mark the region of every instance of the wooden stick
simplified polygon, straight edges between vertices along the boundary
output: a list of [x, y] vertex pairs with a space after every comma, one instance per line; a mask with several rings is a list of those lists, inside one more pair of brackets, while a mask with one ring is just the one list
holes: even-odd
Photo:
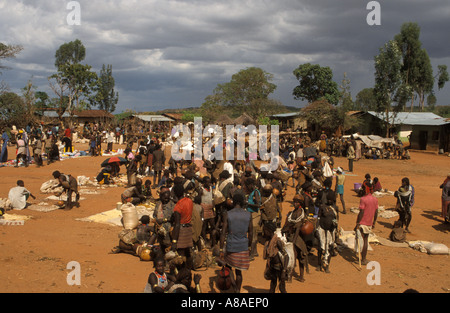
[[[361, 249], [360, 245], [359, 238], [357, 238], [359, 236], [356, 236], [356, 239], [358, 244], [358, 257], [359, 267], [361, 270]], [[359, 229], [356, 231], [359, 232]]]

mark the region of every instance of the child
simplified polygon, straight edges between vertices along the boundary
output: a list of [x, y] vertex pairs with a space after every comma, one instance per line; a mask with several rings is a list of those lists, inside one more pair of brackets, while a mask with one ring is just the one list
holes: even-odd
[[147, 179], [144, 184], [143, 188], [142, 189], [142, 194], [147, 198], [153, 198], [151, 190], [152, 188], [151, 181], [148, 179]]
[[165, 272], [166, 262], [164, 257], [160, 256], [154, 260], [154, 267], [155, 271], [151, 273], [148, 278], [148, 282], [144, 291], [144, 293], [163, 293], [169, 290], [174, 284], [176, 278], [168, 273]]
[[140, 244], [149, 242], [151, 235], [151, 231], [152, 229], [149, 225], [150, 221], [150, 217], [147, 215], [143, 215], [140, 220], [140, 224], [137, 226], [136, 235], [137, 240]]
[[92, 156], [96, 156], [97, 155], [96, 152], [96, 140], [95, 136], [91, 136], [89, 147], [90, 147], [90, 152]]

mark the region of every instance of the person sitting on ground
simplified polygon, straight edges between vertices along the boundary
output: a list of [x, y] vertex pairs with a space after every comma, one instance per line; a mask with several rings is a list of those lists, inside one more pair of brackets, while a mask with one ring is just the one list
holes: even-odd
[[136, 183], [137, 184], [133, 186], [128, 188], [122, 193], [121, 198], [123, 204], [130, 203], [134, 205], [136, 205], [146, 200], [146, 198], [142, 193], [142, 181], [139, 177]]
[[[200, 285], [200, 281], [202, 277], [200, 274], [194, 274], [192, 278], [192, 272], [189, 268], [184, 267], [181, 268], [176, 276], [176, 281], [174, 285], [168, 290], [168, 293], [202, 293]], [[192, 281], [194, 280], [195, 287], [192, 287]]]
[[18, 180], [17, 182], [17, 186], [10, 189], [8, 196], [8, 198], [11, 203], [12, 208], [18, 210], [24, 209], [27, 205], [27, 201], [30, 196], [34, 199], [36, 199], [36, 197], [29, 191], [25, 188], [23, 180]]
[[365, 180], [363, 182], [361, 186], [361, 189], [364, 189], [365, 193], [365, 194], [372, 193], [373, 193], [373, 182], [371, 178], [371, 175], [367, 173], [365, 176]]
[[150, 226], [149, 225], [150, 221], [150, 217], [147, 215], [143, 215], [140, 219], [140, 224], [137, 226], [136, 231], [136, 237], [137, 241], [139, 244], [148, 243], [150, 240], [152, 231], [152, 227]]
[[380, 182], [379, 181], [378, 177], [374, 177], [373, 182], [373, 192], [379, 192], [383, 190]]
[[164, 257], [157, 257], [154, 261], [154, 267], [155, 271], [150, 273], [149, 275], [147, 284], [145, 288], [144, 293], [164, 293], [168, 291], [174, 284], [177, 278], [170, 274], [165, 272], [166, 262]]
[[392, 230], [389, 236], [389, 239], [394, 242], [405, 242], [406, 238], [406, 231], [403, 229], [401, 221], [398, 220], [394, 222], [394, 225]]
[[152, 192], [152, 188], [151, 181], [148, 179], [147, 179], [144, 184], [144, 185], [142, 189], [142, 193], [147, 199], [149, 198], [153, 198]]

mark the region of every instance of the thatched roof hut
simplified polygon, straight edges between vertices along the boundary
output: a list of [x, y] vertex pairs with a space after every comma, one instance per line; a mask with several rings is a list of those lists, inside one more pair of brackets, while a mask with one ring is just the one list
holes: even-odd
[[235, 121], [228, 116], [229, 115], [223, 114], [222, 114], [215, 119], [215, 123], [218, 125], [223, 125], [221, 126], [227, 125], [231, 125], [235, 124]]
[[241, 116], [236, 119], [235, 122], [238, 125], [242, 125], [247, 126], [251, 124], [254, 125], [256, 124], [256, 121], [246, 113], [244, 111]]

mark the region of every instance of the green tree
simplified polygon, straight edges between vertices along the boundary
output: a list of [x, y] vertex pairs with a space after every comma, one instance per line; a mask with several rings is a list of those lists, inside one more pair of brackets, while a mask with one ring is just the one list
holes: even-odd
[[325, 129], [329, 130], [333, 132], [343, 125], [342, 115], [340, 115], [337, 108], [324, 99], [322, 99], [313, 102], [303, 108], [300, 115], [307, 120], [308, 124], [313, 125], [317, 125], [321, 129], [325, 130]]
[[33, 120], [35, 108], [35, 105], [34, 107], [36, 101], [35, 92], [36, 87], [33, 84], [31, 80], [29, 80], [24, 88], [22, 88], [22, 93], [24, 106], [27, 113], [27, 123]]
[[366, 111], [375, 111], [377, 108], [377, 101], [374, 92], [374, 88], [364, 88], [356, 95], [355, 102], [355, 109], [368, 112]]
[[398, 90], [402, 83], [402, 75], [401, 71], [402, 65], [401, 61], [402, 57], [401, 52], [396, 41], [391, 40], [381, 48], [379, 54], [375, 58], [375, 84], [374, 93], [377, 100], [377, 112], [382, 113], [383, 114], [386, 128], [386, 136], [388, 136], [394, 120], [399, 110], [399, 104], [392, 109], [393, 104], [396, 100], [396, 95]]
[[47, 93], [43, 91], [37, 91], [36, 90], [35, 95], [36, 100], [34, 105], [36, 109], [36, 111], [40, 113], [42, 115], [45, 110], [45, 109], [49, 108], [50, 100], [50, 99]]
[[439, 90], [443, 88], [445, 84], [445, 83], [449, 81], [449, 75], [447, 71], [447, 66], [445, 65], [438, 65], [438, 72], [434, 79], [437, 79], [437, 83], [438, 87]]
[[396, 96], [401, 104], [406, 104], [406, 101], [411, 100], [411, 112], [414, 105], [414, 94], [420, 75], [418, 66], [420, 62], [421, 56], [422, 44], [419, 38], [420, 36], [420, 28], [417, 23], [410, 22], [402, 24], [400, 32], [394, 38], [401, 53], [402, 57], [401, 73], [403, 86], [398, 90], [400, 95]]
[[[15, 45], [5, 44], [0, 42], [0, 61], [3, 60], [11, 58], [15, 58], [17, 54], [21, 52], [24, 48], [20, 45]], [[0, 63], [0, 74], [2, 73], [1, 70], [9, 68], [5, 66]]]
[[61, 45], [58, 49], [55, 54], [55, 66], [58, 70], [62, 67], [69, 64], [77, 64], [84, 60], [86, 55], [86, 48], [78, 38], [74, 41], [69, 42]]
[[80, 63], [85, 57], [85, 49], [82, 43], [78, 39], [73, 42], [66, 43], [60, 46], [55, 55], [56, 60], [55, 63], [58, 72], [48, 77], [50, 86], [59, 99], [58, 104], [58, 114], [60, 119], [66, 110], [71, 116], [77, 110], [90, 107], [89, 99], [91, 99], [91, 93], [97, 81], [97, 74], [91, 70], [93, 68], [89, 65]]
[[322, 67], [317, 64], [315, 65], [308, 63], [301, 65], [293, 71], [294, 76], [299, 80], [299, 85], [294, 88], [293, 93], [295, 100], [306, 100], [311, 103], [318, 100], [323, 99], [334, 105], [338, 104], [340, 98], [340, 94], [337, 83], [333, 81], [333, 74], [331, 68], [327, 67]]
[[425, 49], [422, 49], [419, 54], [417, 62], [417, 66], [416, 71], [418, 73], [418, 77], [416, 79], [413, 87], [419, 98], [419, 106], [421, 111], [423, 111], [425, 102], [427, 95], [431, 94], [433, 91], [434, 82], [433, 71], [430, 60], [428, 54]]
[[270, 81], [273, 79], [273, 74], [268, 73], [261, 69], [255, 67], [251, 67], [240, 71], [232, 76], [231, 81], [223, 84], [218, 84], [214, 91], [213, 95], [207, 97], [202, 107], [206, 110], [220, 106], [226, 106], [233, 107], [235, 111], [240, 113], [247, 112], [251, 117], [256, 119], [260, 116], [265, 114], [280, 103], [273, 100], [269, 99], [269, 95], [274, 92], [277, 86]]
[[92, 100], [93, 105], [99, 107], [99, 109], [104, 110], [110, 112], [114, 112], [119, 98], [119, 94], [114, 89], [115, 85], [115, 81], [112, 75], [112, 65], [107, 65], [103, 64], [97, 83], [95, 85], [94, 89], [96, 93]]
[[15, 125], [19, 127], [22, 127], [26, 125], [28, 121], [27, 112], [22, 97], [13, 92], [5, 92], [0, 95], [0, 118], [1, 126], [11, 125]]

